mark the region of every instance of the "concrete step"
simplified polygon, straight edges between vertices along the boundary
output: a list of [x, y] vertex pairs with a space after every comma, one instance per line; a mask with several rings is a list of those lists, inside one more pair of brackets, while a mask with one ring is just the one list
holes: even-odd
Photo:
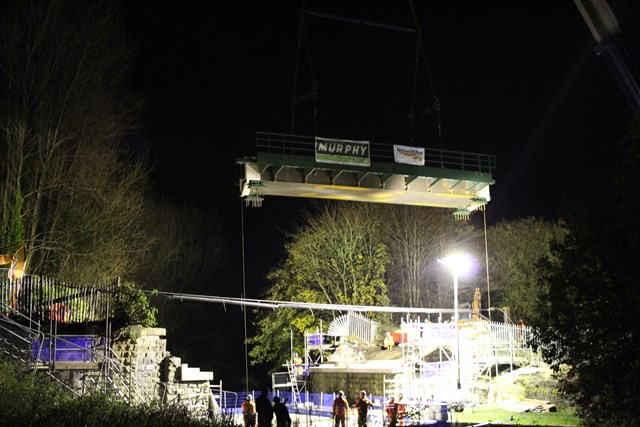
[[182, 364], [180, 371], [180, 379], [185, 382], [192, 381], [213, 381], [213, 372], [209, 371], [200, 371], [200, 368], [194, 367], [189, 367], [188, 364]]

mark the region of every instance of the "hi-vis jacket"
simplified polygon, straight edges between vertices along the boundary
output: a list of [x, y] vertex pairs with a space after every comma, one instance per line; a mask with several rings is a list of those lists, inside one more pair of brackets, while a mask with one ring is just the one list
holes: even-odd
[[332, 410], [333, 415], [342, 417], [346, 416], [348, 407], [349, 407], [348, 401], [344, 398], [342, 397], [337, 397], [334, 401], [333, 403]]

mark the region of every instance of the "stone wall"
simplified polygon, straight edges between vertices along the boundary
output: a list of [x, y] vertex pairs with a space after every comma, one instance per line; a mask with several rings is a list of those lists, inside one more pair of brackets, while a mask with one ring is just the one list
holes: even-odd
[[139, 385], [142, 389], [144, 395], [154, 398], [160, 398], [158, 383], [161, 381], [160, 369], [161, 363], [169, 354], [166, 348], [166, 339], [162, 338], [166, 335], [166, 328], [144, 328], [138, 325], [133, 325], [119, 331], [117, 335], [122, 338], [117, 339], [112, 345], [113, 351], [122, 362], [131, 369], [134, 374], [137, 383], [135, 387]]
[[213, 409], [213, 404], [211, 394], [209, 390], [210, 382], [208, 378], [212, 379], [212, 373], [201, 372], [196, 368], [189, 368], [187, 364], [182, 364], [180, 357], [167, 356], [161, 363], [161, 381], [159, 389], [161, 396], [161, 402], [169, 404], [180, 404], [189, 407], [192, 413], [199, 418], [205, 418]]
[[326, 367], [311, 368], [310, 385], [311, 392], [315, 392], [336, 393], [340, 390], [344, 391], [347, 399], [350, 403], [354, 403], [358, 399], [360, 390], [364, 390], [369, 394], [377, 396], [384, 396], [384, 378], [392, 378], [394, 374], [390, 369], [388, 372], [380, 369], [374, 370], [366, 368], [345, 368], [328, 366]]
[[197, 368], [193, 368], [183, 363], [179, 357], [172, 356], [167, 350], [165, 335], [167, 330], [163, 328], [144, 328], [140, 326], [130, 326], [117, 333], [121, 338], [115, 341], [112, 346], [114, 352], [131, 371], [136, 381], [133, 387], [141, 387], [145, 395], [164, 403], [177, 404], [183, 404], [191, 409], [192, 413], [198, 417], [206, 417], [212, 409], [212, 401], [209, 389], [210, 382], [213, 378], [213, 372], [202, 372]]
[[112, 353], [105, 351], [104, 338], [96, 337], [91, 348], [92, 356], [90, 361], [76, 362], [56, 362], [52, 374], [78, 395], [93, 392], [113, 393], [131, 404], [155, 401], [170, 404], [181, 404], [187, 407], [196, 418], [208, 418], [216, 406], [210, 391], [210, 383], [213, 379], [213, 372], [203, 372], [198, 368], [190, 367], [179, 358], [171, 355], [167, 350], [166, 328], [144, 328], [138, 325], [119, 330], [111, 344]]

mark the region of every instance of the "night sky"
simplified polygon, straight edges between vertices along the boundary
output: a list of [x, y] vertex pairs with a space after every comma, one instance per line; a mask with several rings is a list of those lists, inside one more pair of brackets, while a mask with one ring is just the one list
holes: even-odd
[[[442, 134], [438, 135], [434, 114], [418, 121], [412, 142], [407, 118], [412, 97], [416, 35], [306, 16], [310, 55], [319, 88], [318, 115], [314, 126], [309, 102], [298, 107], [296, 133], [319, 136], [421, 146], [497, 155], [497, 162], [487, 215], [489, 222], [532, 215], [554, 218], [564, 195], [605, 189], [620, 162], [619, 140], [625, 132], [632, 112], [606, 65], [592, 50], [596, 43], [572, 0], [526, 1], [414, 1], [430, 72], [420, 62], [416, 109], [427, 107], [435, 92], [441, 103]], [[194, 2], [176, 3], [129, 1], [123, 3], [129, 35], [140, 44], [133, 85], [147, 100], [144, 131], [139, 135], [150, 147], [156, 165], [154, 177], [161, 193], [177, 202], [216, 208], [221, 212], [233, 262], [240, 263], [241, 220], [235, 159], [255, 155], [255, 131], [291, 132], [290, 100], [296, 62], [301, 2]], [[262, 209], [244, 208], [244, 216], [249, 282], [262, 277], [282, 255], [280, 229], [286, 229], [308, 201], [267, 196]], [[306, 10], [409, 27], [414, 27], [408, 1], [378, 1], [325, 2], [308, 0]], [[640, 2], [632, 0], [609, 1], [627, 37], [639, 47]], [[299, 92], [309, 87], [306, 52], [300, 59]], [[237, 287], [241, 293], [241, 272], [235, 271]]]
[[[619, 140], [625, 132], [632, 112], [602, 58], [593, 53], [595, 42], [573, 1], [415, 1], [430, 73], [421, 61], [417, 82], [417, 111], [431, 104], [434, 91], [441, 103], [442, 134], [438, 135], [434, 114], [418, 120], [411, 144], [408, 116], [414, 79], [415, 35], [310, 16], [306, 17], [310, 55], [300, 56], [299, 93], [310, 86], [306, 63], [310, 56], [319, 88], [317, 121], [315, 126], [309, 102], [298, 107], [295, 133], [320, 136], [432, 147], [497, 155], [497, 164], [487, 216], [489, 222], [532, 215], [554, 218], [565, 195], [605, 189], [620, 161]], [[229, 241], [241, 238], [240, 210], [235, 159], [255, 155], [255, 131], [291, 132], [290, 98], [295, 74], [301, 2], [194, 2], [181, 5], [128, 1], [124, 5], [130, 37], [140, 44], [133, 86], [148, 99], [143, 137], [150, 147], [156, 164], [155, 179], [160, 192], [175, 201], [216, 208], [223, 213]], [[308, 0], [305, 9], [338, 16], [414, 28], [409, 2], [332, 2]], [[245, 209], [245, 230], [251, 237], [265, 235], [268, 240], [279, 240], [279, 228], [289, 228], [291, 220], [309, 201], [270, 197], [261, 209]], [[609, 1], [627, 37], [639, 47], [640, 1]], [[255, 262], [271, 263], [274, 259], [264, 256]]]
[[[561, 196], [604, 181], [618, 163], [617, 144], [632, 113], [603, 60], [592, 52], [595, 42], [572, 0], [532, 2], [492, 1], [415, 1], [434, 90], [442, 105], [442, 137], [438, 137], [433, 114], [418, 122], [414, 145], [493, 154], [498, 157], [488, 214], [492, 221], [529, 215], [554, 216]], [[162, 192], [175, 199], [237, 212], [235, 158], [255, 154], [255, 131], [291, 132], [290, 102], [297, 54], [300, 2], [199, 2], [178, 6], [134, 2], [125, 5], [130, 35], [140, 43], [134, 87], [148, 98], [145, 137], [152, 148], [157, 167], [156, 178]], [[412, 94], [415, 35], [307, 16], [307, 31], [314, 71], [319, 87], [317, 135], [395, 143], [409, 143], [408, 113]], [[403, 26], [414, 26], [408, 2], [350, 2], [348, 9], [337, 2], [307, 1], [307, 10]], [[626, 34], [637, 43], [640, 5], [633, 0], [610, 2]], [[315, 134], [309, 102], [298, 107], [296, 132], [307, 136]], [[418, 77], [418, 108], [426, 106], [433, 95], [428, 83], [428, 73], [421, 62]], [[306, 70], [298, 75], [300, 91], [310, 85]], [[266, 202], [285, 210], [289, 201], [271, 199]], [[300, 61], [304, 70], [307, 58], [304, 54]]]

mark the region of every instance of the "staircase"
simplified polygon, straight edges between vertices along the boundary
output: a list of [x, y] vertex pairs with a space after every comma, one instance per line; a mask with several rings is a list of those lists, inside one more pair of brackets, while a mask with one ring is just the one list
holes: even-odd
[[[175, 380], [165, 378], [160, 382], [161, 363], [167, 358], [166, 339], [156, 333], [164, 328], [143, 328], [136, 324], [128, 328], [146, 329], [136, 338], [138, 342], [124, 340], [125, 351], [120, 353], [114, 351], [115, 343], [110, 343], [113, 299], [120, 289], [120, 280], [116, 279], [109, 284], [96, 286], [75, 285], [51, 278], [36, 276], [26, 276], [21, 279], [11, 280], [0, 277], [0, 353], [25, 367], [45, 373], [63, 387], [78, 396], [90, 392], [100, 392], [112, 399], [120, 400], [132, 405], [159, 399], [166, 404], [164, 397], [171, 398], [175, 395], [185, 396], [183, 403], [191, 413], [200, 418], [207, 418], [214, 405], [208, 382], [212, 379], [213, 373], [200, 372], [198, 368], [190, 368], [184, 363], [181, 372], [183, 378]], [[84, 331], [88, 325], [97, 326], [106, 338], [90, 335], [64, 335], [60, 331]], [[143, 344], [150, 336], [157, 340], [151, 344]], [[129, 347], [136, 347], [136, 351], [130, 351]], [[118, 354], [127, 359], [122, 361]]]
[[[107, 395], [116, 397], [128, 403], [139, 403], [150, 400], [150, 396], [142, 393], [143, 389], [128, 367], [123, 364], [111, 350], [105, 355], [104, 347], [82, 346], [71, 340], [78, 340], [77, 336], [69, 336], [43, 332], [40, 323], [26, 316], [22, 313], [0, 302], [0, 353], [21, 365], [45, 373], [66, 390], [78, 396], [89, 391], [98, 391]], [[75, 387], [71, 387], [59, 377], [63, 374], [80, 378]]]
[[[13, 312], [11, 318], [4, 314], [0, 314], [0, 351], [4, 357], [8, 358], [22, 365], [35, 369], [39, 368], [37, 361], [42, 349], [42, 345], [33, 345], [34, 341], [42, 343], [44, 335], [39, 330], [39, 325], [34, 325], [35, 329], [24, 326], [13, 318]], [[8, 312], [3, 309], [3, 313]]]
[[411, 323], [406, 326], [408, 340], [401, 344], [403, 351], [403, 373], [390, 378], [385, 378], [385, 393], [390, 395], [398, 391], [404, 391], [406, 395], [421, 396], [428, 399], [432, 396], [446, 396], [445, 390], [455, 390], [458, 364], [455, 358], [456, 334], [459, 334], [460, 350], [460, 381], [465, 392], [470, 396], [473, 391], [486, 390], [490, 387], [492, 378], [500, 365], [512, 369], [516, 366], [535, 365], [539, 360], [539, 356], [527, 345], [530, 329], [516, 325], [493, 322], [475, 321], [461, 323], [457, 331], [454, 324]]
[[65, 383], [58, 378], [50, 369], [50, 364], [41, 361], [42, 355], [46, 350], [44, 345], [47, 334], [42, 332], [40, 324], [28, 318], [21, 313], [4, 304], [0, 303], [0, 352], [7, 358], [34, 371], [39, 370], [48, 374], [48, 376], [60, 386], [70, 392], [79, 395], [77, 391], [72, 389]]
[[280, 389], [291, 389], [291, 404], [295, 407], [302, 405], [302, 401], [300, 393], [300, 388], [298, 382], [299, 382], [297, 373], [298, 366], [293, 363], [290, 361], [283, 365], [288, 370], [285, 372], [277, 372], [272, 375], [272, 386], [273, 390]]
[[291, 385], [291, 393], [292, 403], [296, 408], [300, 404], [301, 406], [302, 402], [300, 395], [300, 391], [298, 385], [297, 366], [293, 363], [289, 361], [286, 365]]
[[140, 373], [133, 373], [130, 367], [125, 364], [111, 348], [106, 348], [107, 356], [105, 357], [104, 351], [95, 351], [95, 357], [100, 363], [100, 369], [96, 371], [90, 371], [86, 373], [83, 379], [83, 384], [86, 390], [97, 391], [107, 395], [111, 395], [116, 396], [120, 399], [129, 404], [140, 404], [154, 399], [148, 394], [146, 390], [140, 383], [139, 379]]

